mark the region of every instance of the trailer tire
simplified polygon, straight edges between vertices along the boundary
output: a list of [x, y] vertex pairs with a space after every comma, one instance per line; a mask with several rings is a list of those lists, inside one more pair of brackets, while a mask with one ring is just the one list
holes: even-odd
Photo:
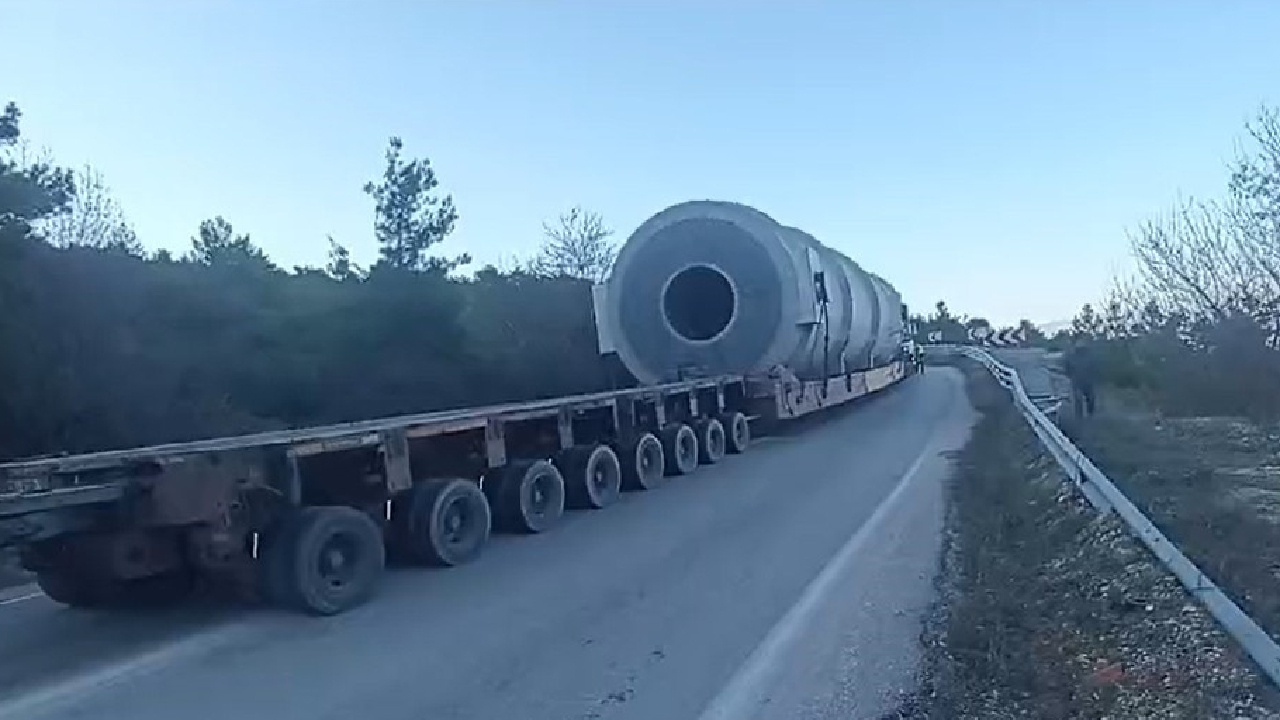
[[108, 608], [121, 610], [154, 608], [175, 604], [189, 597], [195, 589], [195, 575], [186, 568], [136, 579], [122, 579], [104, 576], [91, 572], [77, 572], [70, 569], [50, 569], [37, 572], [37, 584], [46, 596], [69, 607], [85, 609]]
[[661, 484], [665, 478], [665, 461], [663, 445], [656, 435], [645, 432], [621, 447], [620, 456], [624, 461], [622, 465], [622, 487], [627, 490], [650, 490]]
[[365, 602], [372, 594], [384, 569], [385, 553], [381, 529], [366, 513], [344, 506], [316, 506], [303, 509], [281, 536], [285, 575], [282, 592], [294, 605], [309, 613], [319, 615], [333, 615]]
[[142, 578], [121, 581], [114, 602], [118, 607], [135, 608], [154, 608], [175, 605], [189, 598], [194, 594], [197, 584], [197, 575], [189, 568], [183, 567], [163, 573]]
[[109, 598], [110, 590], [98, 578], [76, 573], [68, 569], [57, 568], [41, 569], [36, 574], [36, 583], [42, 592], [56, 602], [74, 608], [89, 609], [103, 606]]
[[569, 507], [584, 509], [601, 509], [616, 502], [620, 494], [622, 481], [622, 470], [618, 456], [607, 444], [574, 446], [562, 452], [558, 461], [566, 486], [566, 502]]
[[392, 546], [403, 559], [411, 563], [450, 567], [471, 561], [479, 555], [490, 536], [492, 524], [492, 516], [488, 499], [474, 482], [462, 479], [431, 479], [417, 484], [393, 500], [391, 538]]
[[724, 425], [717, 419], [709, 418], [698, 422], [695, 426], [698, 437], [698, 461], [702, 464], [710, 465], [720, 462], [726, 454], [726, 437]]
[[506, 531], [534, 534], [547, 530], [563, 515], [565, 503], [565, 481], [558, 469], [549, 460], [517, 460], [498, 470], [497, 482], [491, 485], [487, 480], [484, 489], [494, 508], [494, 518], [499, 528]]
[[747, 449], [751, 440], [751, 431], [750, 424], [746, 416], [740, 412], [733, 412], [720, 415], [720, 420], [725, 429], [727, 452], [731, 454], [743, 454]]
[[665, 473], [669, 476], [678, 476], [692, 473], [697, 467], [699, 454], [697, 433], [688, 424], [677, 423], [663, 428], [661, 432], [661, 439], [663, 448]]
[[293, 584], [291, 580], [291, 535], [296, 529], [302, 511], [296, 507], [286, 507], [271, 525], [260, 533], [257, 560], [257, 576], [259, 593], [263, 601], [281, 607], [293, 607], [296, 603], [291, 591]]

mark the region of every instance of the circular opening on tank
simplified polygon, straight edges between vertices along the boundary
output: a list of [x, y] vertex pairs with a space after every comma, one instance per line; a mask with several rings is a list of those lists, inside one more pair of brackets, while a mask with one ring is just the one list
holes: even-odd
[[683, 339], [693, 342], [705, 342], [717, 337], [727, 328], [733, 318], [736, 302], [734, 289], [726, 276], [714, 268], [704, 265], [694, 265], [679, 272], [671, 278], [663, 294], [663, 310], [665, 318], [673, 331]]

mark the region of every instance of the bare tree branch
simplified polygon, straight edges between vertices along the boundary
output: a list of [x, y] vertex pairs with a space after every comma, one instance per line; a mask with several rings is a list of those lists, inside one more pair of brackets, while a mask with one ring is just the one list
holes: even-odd
[[557, 277], [572, 277], [598, 282], [606, 278], [618, 250], [609, 239], [614, 233], [605, 226], [600, 214], [575, 207], [560, 216], [555, 224], [544, 223], [544, 242], [538, 255], [532, 263], [532, 269], [536, 274]]
[[83, 246], [104, 249], [122, 250], [139, 256], [142, 250], [134, 232], [118, 204], [112, 196], [100, 173], [87, 165], [74, 173], [75, 192], [67, 211], [52, 217], [42, 223], [41, 230], [50, 243], [59, 247]]

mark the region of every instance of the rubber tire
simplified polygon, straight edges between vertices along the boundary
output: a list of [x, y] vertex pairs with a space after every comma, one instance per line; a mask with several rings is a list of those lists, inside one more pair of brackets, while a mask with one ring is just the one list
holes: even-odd
[[558, 458], [558, 464], [566, 485], [566, 503], [568, 507], [583, 509], [601, 509], [616, 502], [620, 496], [622, 480], [622, 470], [618, 456], [607, 444], [576, 446], [563, 451]]
[[726, 455], [726, 443], [725, 428], [718, 419], [710, 418], [699, 421], [695, 427], [698, 436], [698, 460], [700, 464], [709, 465], [719, 463]]
[[619, 456], [630, 461], [622, 463], [622, 487], [626, 490], [633, 491], [653, 489], [665, 481], [665, 455], [662, 443], [654, 433], [644, 433], [622, 446]]
[[742, 454], [748, 449], [751, 439], [751, 431], [750, 424], [746, 416], [740, 412], [733, 412], [720, 415], [720, 420], [726, 431], [726, 451], [730, 454]]
[[[565, 483], [562, 475], [552, 462], [545, 460], [517, 460], [498, 470], [492, 485], [487, 479], [483, 488], [492, 506], [495, 525], [503, 531], [536, 534], [548, 529], [563, 516], [565, 501]], [[550, 493], [549, 505], [542, 512], [535, 512], [531, 506], [534, 486], [540, 482], [546, 483], [544, 489]]]
[[59, 568], [42, 569], [36, 573], [36, 583], [43, 593], [56, 602], [71, 607], [85, 609], [103, 607], [111, 593], [100, 580]]
[[[282, 535], [284, 558], [283, 594], [296, 607], [313, 615], [334, 615], [361, 604], [372, 596], [385, 566], [385, 552], [382, 531], [378, 524], [365, 513], [345, 506], [315, 506], [302, 509], [293, 525]], [[324, 582], [316, 571], [322, 548], [329, 539], [341, 535], [348, 537], [356, 549], [356, 569], [354, 578], [343, 587], [337, 588]]]
[[[492, 516], [488, 500], [475, 483], [464, 479], [431, 479], [416, 484], [393, 499], [390, 541], [397, 557], [414, 564], [450, 567], [473, 561], [482, 551], [491, 534]], [[464, 506], [462, 536], [459, 542], [449, 543], [445, 526], [449, 509], [459, 503]]]
[[660, 435], [664, 453], [664, 469], [667, 476], [678, 476], [691, 473], [697, 468], [699, 451], [697, 435], [691, 426], [681, 423], [677, 423], [663, 428]]
[[258, 589], [262, 600], [267, 603], [281, 607], [292, 607], [297, 604], [291, 591], [290, 575], [291, 535], [296, 529], [301, 515], [301, 508], [287, 507], [281, 514], [267, 529], [260, 533], [257, 560]]
[[165, 573], [137, 579], [122, 581], [116, 601], [117, 606], [138, 609], [146, 609], [173, 606], [193, 596], [197, 586], [197, 575], [188, 568], [183, 568]]
[[189, 597], [195, 589], [195, 575], [188, 570], [178, 570], [147, 577], [128, 580], [95, 576], [91, 573], [78, 573], [62, 569], [50, 569], [37, 572], [37, 584], [48, 597], [70, 607], [84, 609], [149, 609], [175, 604]]

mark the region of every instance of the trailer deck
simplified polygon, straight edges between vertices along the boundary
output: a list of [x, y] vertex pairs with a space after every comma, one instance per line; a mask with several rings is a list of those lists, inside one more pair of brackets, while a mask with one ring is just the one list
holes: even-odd
[[[908, 363], [898, 360], [885, 366], [810, 382], [728, 376], [689, 379], [658, 385], [127, 449], [0, 463], [0, 546], [17, 545], [49, 596], [72, 605], [100, 606], [154, 587], [185, 586], [190, 576], [224, 578], [274, 602], [321, 614], [339, 612], [367, 598], [388, 552], [416, 563], [450, 566], [475, 558], [493, 529], [525, 533], [541, 532], [555, 523], [567, 507], [604, 508], [623, 490], [651, 490], [667, 476], [684, 475], [747, 448], [751, 419], [789, 420], [881, 390], [910, 374]], [[351, 555], [334, 567], [325, 566], [334, 542]]]
[[438, 411], [295, 429], [264, 432], [142, 447], [63, 456], [44, 457], [0, 463], [0, 482], [59, 474], [79, 473], [139, 463], [167, 463], [192, 455], [267, 447], [288, 446], [293, 454], [303, 456], [380, 443], [383, 431], [403, 429], [414, 437], [482, 427], [493, 419], [514, 420], [557, 415], [563, 408], [584, 409], [606, 407], [620, 400], [650, 400], [672, 392], [708, 389], [741, 382], [739, 376], [682, 381], [648, 387], [605, 391], [531, 401]]

